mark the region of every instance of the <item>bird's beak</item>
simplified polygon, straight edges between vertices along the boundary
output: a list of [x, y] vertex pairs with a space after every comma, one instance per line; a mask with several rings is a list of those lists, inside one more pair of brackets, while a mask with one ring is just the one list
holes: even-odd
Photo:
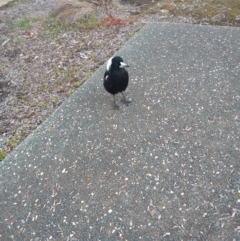
[[120, 68], [129, 67], [130, 67], [130, 66], [123, 62], [120, 62]]

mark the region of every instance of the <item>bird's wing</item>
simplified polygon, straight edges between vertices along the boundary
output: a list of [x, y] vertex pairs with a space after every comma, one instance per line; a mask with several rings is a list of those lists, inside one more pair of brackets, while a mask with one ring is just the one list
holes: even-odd
[[109, 76], [109, 74], [110, 74], [107, 70], [104, 75], [104, 80], [107, 80]]

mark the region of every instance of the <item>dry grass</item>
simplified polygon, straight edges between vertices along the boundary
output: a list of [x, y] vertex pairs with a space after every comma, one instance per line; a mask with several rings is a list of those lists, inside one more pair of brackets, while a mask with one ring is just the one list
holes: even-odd
[[[172, 1], [157, 1], [156, 5], [158, 6], [160, 5], [162, 9], [168, 10], [172, 14], [180, 16], [186, 16], [184, 15], [190, 16], [199, 21], [210, 24], [223, 25], [229, 25], [240, 26], [240, 0], [198, 0], [200, 1], [192, 0], [174, 0]], [[172, 7], [175, 5], [177, 7]]]
[[240, 0], [158, 0], [154, 1], [154, 4], [150, 4], [150, 1], [144, 0], [129, 0], [130, 3], [138, 5], [142, 5], [145, 13], [150, 14], [155, 14], [163, 10], [167, 11], [168, 14], [176, 16], [187, 16], [192, 17], [200, 23], [220, 25], [225, 25], [240, 26]]
[[88, 18], [91, 14], [96, 12], [96, 6], [93, 4], [87, 2], [71, 1], [72, 2], [62, 3], [64, 4], [59, 4], [52, 13], [52, 16], [58, 21], [60, 21], [66, 23], [75, 23], [81, 19], [86, 18]]
[[109, 28], [115, 26], [119, 27], [124, 25], [128, 22], [127, 21], [119, 18], [117, 18], [112, 15], [110, 15], [106, 16], [105, 18], [103, 18], [101, 22], [102, 26]]

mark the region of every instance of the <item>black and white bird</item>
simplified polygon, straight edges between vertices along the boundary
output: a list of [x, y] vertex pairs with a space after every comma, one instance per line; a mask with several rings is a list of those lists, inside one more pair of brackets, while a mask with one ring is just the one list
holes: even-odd
[[125, 63], [124, 63], [122, 58], [118, 56], [117, 56], [110, 58], [107, 63], [107, 67], [106, 71], [104, 75], [104, 79], [103, 84], [106, 91], [113, 95], [114, 103], [114, 107], [115, 109], [119, 109], [119, 107], [116, 103], [115, 95], [118, 93], [121, 93], [123, 98], [122, 100], [127, 106], [130, 102], [130, 101], [126, 99], [123, 93], [126, 89], [128, 85], [129, 77], [128, 73], [124, 67], [130, 67]]

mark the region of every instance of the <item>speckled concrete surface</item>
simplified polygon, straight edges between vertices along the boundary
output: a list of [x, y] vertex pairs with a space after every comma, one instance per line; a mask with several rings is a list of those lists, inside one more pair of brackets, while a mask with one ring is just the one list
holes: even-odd
[[145, 26], [118, 52], [129, 65], [130, 83], [126, 96], [134, 101], [128, 107], [121, 104], [119, 112], [112, 109], [112, 97], [103, 88], [101, 80], [106, 66], [102, 67], [31, 135], [8, 156], [0, 165], [0, 209], [0, 240], [30, 240], [34, 241], [47, 240], [164, 240], [240, 240], [240, 128], [239, 124], [240, 120], [240, 28], [183, 25], [163, 23], [153, 23]]

